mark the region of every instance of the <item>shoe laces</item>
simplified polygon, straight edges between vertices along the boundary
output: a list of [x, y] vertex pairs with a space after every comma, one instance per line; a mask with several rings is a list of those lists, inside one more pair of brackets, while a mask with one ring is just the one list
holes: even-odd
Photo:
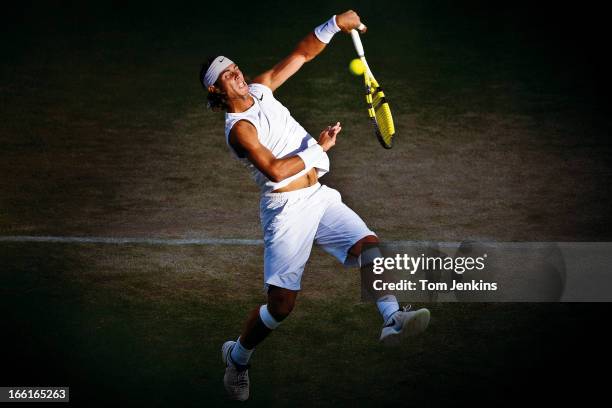
[[398, 324], [398, 322], [394, 317], [395, 313], [402, 312], [407, 312], [411, 310], [412, 310], [412, 305], [406, 305], [397, 310], [385, 323], [382, 327], [390, 327]]
[[245, 370], [239, 371], [237, 373], [237, 383], [238, 387], [246, 387], [249, 385], [248, 378], [248, 371], [246, 368]]

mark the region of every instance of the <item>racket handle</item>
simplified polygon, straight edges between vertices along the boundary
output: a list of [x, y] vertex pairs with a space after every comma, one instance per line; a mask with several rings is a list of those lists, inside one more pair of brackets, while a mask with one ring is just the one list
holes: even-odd
[[359, 57], [363, 57], [365, 55], [363, 46], [360, 37], [358, 30], [352, 29], [350, 33], [356, 51]]

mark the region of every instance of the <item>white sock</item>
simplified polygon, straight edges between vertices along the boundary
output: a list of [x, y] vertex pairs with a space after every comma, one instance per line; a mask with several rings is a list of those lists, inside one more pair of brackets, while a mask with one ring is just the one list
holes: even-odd
[[385, 295], [378, 299], [376, 303], [379, 311], [383, 318], [384, 322], [387, 322], [390, 317], [397, 311], [400, 309], [399, 305], [395, 296], [393, 295]]
[[240, 342], [240, 338], [238, 338], [231, 352], [231, 360], [235, 363], [239, 365], [247, 365], [251, 355], [253, 353], [254, 349], [249, 350], [244, 347]]

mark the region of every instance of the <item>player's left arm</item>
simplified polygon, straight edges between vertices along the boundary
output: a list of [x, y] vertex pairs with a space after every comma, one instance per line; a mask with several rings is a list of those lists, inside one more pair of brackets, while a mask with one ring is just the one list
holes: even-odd
[[[279, 87], [293, 75], [307, 62], [312, 60], [323, 51], [327, 44], [321, 40], [317, 36], [313, 31], [300, 41], [294, 50], [271, 69], [261, 74], [254, 78], [253, 82], [262, 84], [274, 91]], [[340, 14], [335, 17], [335, 21], [339, 29], [344, 32], [349, 33], [353, 29], [360, 27], [362, 23], [356, 12], [349, 10], [344, 13]], [[362, 32], [366, 30], [365, 25]]]

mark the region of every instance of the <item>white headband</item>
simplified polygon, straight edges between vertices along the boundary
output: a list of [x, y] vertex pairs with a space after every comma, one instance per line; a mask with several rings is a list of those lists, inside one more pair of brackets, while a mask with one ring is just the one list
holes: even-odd
[[217, 80], [220, 74], [229, 66], [233, 64], [233, 61], [226, 57], [222, 56], [217, 56], [214, 60], [209, 67], [203, 77], [202, 80], [203, 85], [207, 88], [214, 84]]

